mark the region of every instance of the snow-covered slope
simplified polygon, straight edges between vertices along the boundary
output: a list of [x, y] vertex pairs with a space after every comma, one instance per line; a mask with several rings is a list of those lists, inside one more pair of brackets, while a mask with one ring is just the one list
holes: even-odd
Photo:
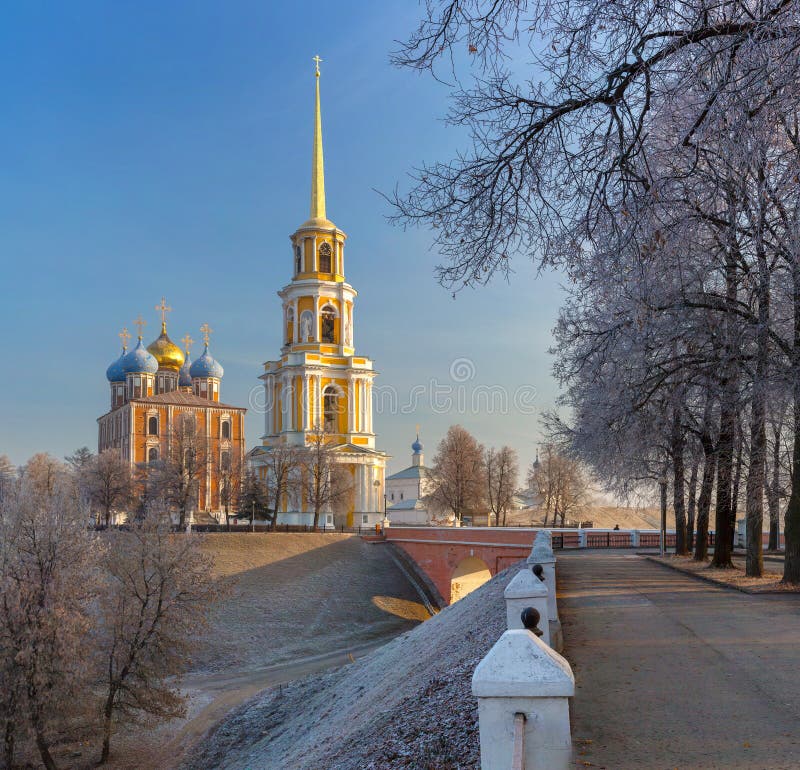
[[372, 770], [398, 768], [450, 770], [479, 767], [479, 743], [476, 700], [471, 696], [471, 679], [474, 668], [505, 629], [504, 587], [520, 567], [515, 566], [432, 618], [360, 660], [341, 669], [295, 682], [279, 691], [269, 691], [235, 712], [207, 738], [184, 769], [228, 768], [232, 770]]

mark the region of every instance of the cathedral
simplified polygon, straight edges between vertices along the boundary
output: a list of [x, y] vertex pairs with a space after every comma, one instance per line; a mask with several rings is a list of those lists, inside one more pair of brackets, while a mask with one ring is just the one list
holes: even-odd
[[[320, 99], [319, 60], [317, 56], [312, 163], [310, 217], [290, 236], [291, 248], [286, 258], [292, 278], [280, 292], [282, 346], [279, 359], [265, 362], [262, 377], [265, 390], [265, 431], [261, 445], [250, 452], [249, 461], [265, 477], [265, 461], [272, 447], [285, 443], [303, 447], [323, 431], [326, 442], [334, 446], [333, 457], [351, 473], [354, 494], [347, 514], [335, 522], [333, 512], [325, 512], [321, 525], [372, 526], [384, 517], [384, 478], [387, 455], [376, 449], [372, 415], [372, 391], [375, 374], [371, 360], [356, 354], [354, 338], [354, 304], [358, 292], [345, 280], [344, 248], [347, 235], [327, 218], [326, 209]], [[314, 516], [304, 510], [303, 502], [287, 499], [277, 517], [280, 523], [311, 524]]]
[[245, 453], [244, 408], [228, 405], [219, 400], [223, 369], [209, 351], [210, 329], [206, 323], [200, 328], [205, 344], [203, 353], [192, 362], [189, 352], [193, 340], [187, 335], [182, 339], [184, 350], [172, 342], [167, 332], [167, 313], [171, 310], [163, 298], [161, 304], [155, 308], [161, 312], [161, 334], [149, 345], [144, 347], [143, 328], [146, 322], [137, 318], [138, 340], [133, 350], [126, 349], [130, 336], [125, 328], [120, 334], [123, 343], [122, 354], [108, 368], [106, 374], [110, 387], [110, 410], [98, 419], [98, 452], [113, 448], [135, 470], [145, 470], [156, 463], [169, 461], [185, 468], [185, 473], [196, 486], [196, 514], [210, 514], [217, 518], [225, 502], [225, 489], [231, 474], [243, 466]]

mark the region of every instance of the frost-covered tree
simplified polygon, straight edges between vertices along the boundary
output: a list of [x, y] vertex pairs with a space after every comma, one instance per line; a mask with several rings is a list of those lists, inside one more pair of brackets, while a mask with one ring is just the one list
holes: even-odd
[[[508, 446], [504, 446], [499, 449], [492, 447], [484, 449], [484, 470], [486, 482], [486, 491], [485, 496], [490, 513], [494, 514], [496, 526], [506, 526], [508, 512], [511, 506], [513, 497], [516, 492], [519, 474], [519, 465], [518, 456], [515, 450]], [[491, 526], [491, 515], [488, 518]]]
[[[556, 365], [574, 421], [568, 427], [574, 451], [614, 487], [651, 483], [669, 470], [682, 546], [686, 445], [699, 441], [704, 457], [696, 517], [702, 527], [707, 503], [714, 502], [715, 566], [729, 566], [739, 491], [744, 486], [748, 536], [747, 572], [761, 574], [761, 531], [767, 462], [766, 428], [775, 383], [790, 398], [794, 425], [800, 418], [800, 310], [800, 266], [798, 262], [798, 49], [797, 0], [752, 3], [653, 5], [640, 0], [559, 2], [429, 2], [419, 27], [394, 56], [397, 64], [422, 70], [449, 67], [457, 81], [449, 119], [471, 132], [471, 150], [418, 170], [411, 189], [394, 197], [399, 222], [429, 224], [444, 260], [438, 271], [441, 282], [453, 286], [483, 283], [497, 271], [508, 275], [512, 257], [521, 252], [565, 271], [574, 288], [557, 333]], [[800, 474], [793, 475], [787, 511], [785, 581], [800, 583]], [[800, 461], [800, 435], [792, 436], [793, 465]]]
[[486, 484], [483, 448], [473, 436], [459, 424], [449, 428], [444, 438], [440, 441], [430, 469], [429, 480], [429, 490], [423, 500], [435, 511], [452, 513], [459, 522], [466, 515], [472, 515], [485, 509]]

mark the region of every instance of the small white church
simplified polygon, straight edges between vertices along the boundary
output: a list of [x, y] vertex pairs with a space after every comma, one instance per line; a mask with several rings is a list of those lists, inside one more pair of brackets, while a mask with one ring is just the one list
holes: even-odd
[[424, 449], [418, 434], [412, 445], [412, 465], [386, 478], [387, 514], [392, 524], [425, 525], [431, 523], [431, 517], [423, 499], [430, 489], [430, 471], [424, 464]]

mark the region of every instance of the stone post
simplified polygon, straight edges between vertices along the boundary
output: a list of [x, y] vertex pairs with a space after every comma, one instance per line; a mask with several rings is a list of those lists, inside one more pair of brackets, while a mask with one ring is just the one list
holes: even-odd
[[631, 546], [638, 549], [640, 541], [640, 534], [638, 530], [631, 530]]
[[578, 529], [578, 542], [579, 548], [587, 548], [587, 540], [586, 531], [582, 529]]
[[550, 531], [540, 530], [537, 534], [531, 553], [526, 561], [530, 568], [539, 563], [543, 569], [544, 582], [548, 593], [548, 608], [547, 615], [549, 626], [550, 645], [557, 650], [561, 650], [563, 646], [563, 639], [557, 607], [556, 592], [556, 558], [552, 549]]
[[524, 627], [521, 617], [522, 611], [528, 607], [532, 607], [538, 611], [540, 617], [539, 626], [542, 631], [542, 639], [546, 644], [551, 645], [550, 630], [548, 620], [549, 615], [548, 604], [548, 590], [545, 582], [535, 575], [531, 569], [526, 567], [519, 571], [504, 590], [504, 596], [506, 603], [508, 629], [520, 629]]
[[482, 770], [503, 770], [511, 768], [517, 725], [522, 734], [523, 767], [527, 770], [566, 770], [572, 766], [572, 750], [569, 717], [568, 698], [574, 695], [574, 677], [566, 660], [526, 629], [507, 630], [476, 668], [472, 681], [472, 694], [478, 698]]
[[745, 548], [747, 547], [747, 534], [746, 519], [741, 519], [736, 522], [737, 526], [737, 531], [735, 532], [734, 547]]

